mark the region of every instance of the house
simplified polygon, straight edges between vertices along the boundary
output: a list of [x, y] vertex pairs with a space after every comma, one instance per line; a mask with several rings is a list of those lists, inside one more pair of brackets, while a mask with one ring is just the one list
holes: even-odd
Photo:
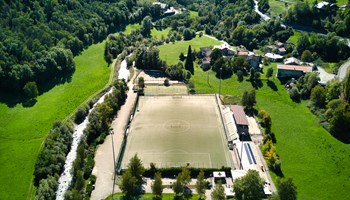
[[256, 72], [257, 71], [260, 71], [260, 62], [261, 58], [260, 55], [257, 54], [253, 52], [249, 51], [239, 51], [237, 54], [238, 57], [242, 57], [243, 58], [247, 61], [249, 62], [249, 66], [250, 68], [254, 68]]
[[210, 67], [211, 58], [209, 57], [204, 57], [201, 61], [201, 68], [205, 70], [209, 69]]
[[211, 48], [209, 47], [201, 47], [200, 50], [199, 54], [201, 55], [199, 56], [203, 58], [204, 57], [210, 57], [210, 56], [212, 52]]
[[222, 53], [223, 56], [233, 56], [235, 55], [235, 51], [226, 43], [223, 44], [214, 46], [214, 49], [220, 49]]
[[233, 116], [236, 124], [237, 130], [237, 131], [240, 135], [242, 132], [247, 133], [248, 133], [248, 121], [245, 114], [243, 107], [239, 105], [232, 105], [230, 106], [232, 113], [233, 111]]
[[163, 9], [163, 11], [167, 10], [168, 5], [164, 3], [158, 2], [153, 2], [152, 5], [159, 5], [162, 11]]
[[291, 58], [287, 58], [284, 60], [284, 64], [287, 65], [301, 65], [301, 61], [298, 59], [294, 57], [289, 57]]
[[312, 67], [307, 66], [289, 65], [277, 65], [277, 72], [276, 76], [279, 78], [298, 78], [303, 75], [307, 73], [312, 72]]
[[201, 68], [205, 70], [210, 68], [211, 59], [210, 55], [211, 56], [212, 51], [210, 47], [202, 47], [200, 48], [199, 57], [202, 58], [200, 62], [201, 66]]
[[277, 49], [278, 54], [282, 55], [286, 54], [286, 49], [283, 47], [281, 47]]
[[281, 41], [276, 41], [275, 43], [277, 48], [281, 48], [284, 47], [284, 43], [280, 42]]
[[283, 56], [282, 56], [278, 54], [271, 53], [267, 53], [264, 55], [267, 59], [268, 58], [269, 61], [278, 62], [282, 61], [283, 60]]

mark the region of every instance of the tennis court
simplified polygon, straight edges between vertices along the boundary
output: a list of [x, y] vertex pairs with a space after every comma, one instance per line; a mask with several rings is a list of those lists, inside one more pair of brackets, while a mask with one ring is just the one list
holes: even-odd
[[155, 163], [157, 167], [164, 168], [182, 166], [189, 164], [191, 167], [218, 168], [224, 166], [231, 167], [231, 163], [223, 126], [215, 96], [193, 96], [186, 95], [182, 96], [140, 96], [138, 107], [131, 124], [121, 168], [125, 168], [131, 157], [137, 153], [146, 168], [149, 168], [151, 162]]

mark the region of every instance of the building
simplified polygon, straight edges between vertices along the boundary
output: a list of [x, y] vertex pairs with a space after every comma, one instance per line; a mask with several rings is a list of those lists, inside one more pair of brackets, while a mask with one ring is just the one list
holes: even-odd
[[271, 53], [267, 53], [264, 55], [269, 61], [278, 62], [279, 62], [283, 60], [283, 56], [278, 54]]
[[278, 54], [282, 55], [286, 54], [286, 49], [283, 47], [281, 47], [277, 49], [278, 53]]
[[276, 76], [279, 78], [298, 78], [303, 75], [307, 73], [312, 72], [312, 67], [307, 66], [289, 65], [277, 65], [277, 72]]
[[205, 70], [210, 68], [211, 59], [210, 55], [211, 57], [212, 49], [209, 47], [201, 47], [200, 49], [199, 56], [202, 58], [200, 62], [202, 70], [203, 69], [205, 69]]
[[248, 134], [248, 121], [245, 114], [243, 107], [239, 105], [232, 105], [230, 106], [232, 113], [233, 111], [233, 116], [236, 124], [237, 130], [238, 133], [241, 134], [243, 132]]
[[214, 49], [220, 49], [222, 53], [223, 56], [233, 56], [235, 55], [235, 51], [226, 43], [223, 44], [214, 46]]
[[284, 64], [287, 65], [301, 65], [301, 61], [298, 59], [294, 57], [289, 57], [291, 58], [287, 58], [284, 60]]
[[257, 71], [260, 71], [260, 64], [261, 56], [253, 52], [249, 51], [239, 51], [237, 54], [238, 57], [242, 57], [243, 58], [247, 61], [249, 62], [249, 66], [250, 68], [254, 68], [256, 72]]

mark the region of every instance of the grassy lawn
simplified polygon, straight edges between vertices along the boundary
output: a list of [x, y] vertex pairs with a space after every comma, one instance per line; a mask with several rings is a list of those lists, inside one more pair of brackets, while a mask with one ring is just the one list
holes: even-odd
[[190, 17], [191, 19], [196, 18], [200, 15], [197, 14], [199, 13], [195, 11], [190, 11]]
[[[274, 77], [268, 86], [266, 79], [262, 81], [263, 86], [257, 89], [257, 109], [264, 109], [271, 114], [273, 125], [272, 129], [276, 136], [277, 140], [277, 151], [281, 158], [282, 162], [282, 171], [286, 177], [292, 177], [298, 188], [298, 197], [301, 199], [347, 199], [348, 191], [350, 187], [350, 181], [348, 181], [350, 174], [350, 157], [350, 145], [341, 142], [335, 139], [319, 125], [319, 121], [317, 117], [312, 114], [306, 106], [306, 102], [296, 103], [292, 101], [279, 80]], [[193, 77], [197, 93], [218, 93], [220, 81], [216, 78], [216, 74], [212, 71], [204, 72], [195, 64], [195, 74]], [[221, 81], [221, 93], [227, 95], [231, 95], [235, 97], [241, 97], [244, 90], [249, 90], [253, 88], [252, 84], [245, 80], [241, 83], [237, 81], [237, 75]], [[167, 48], [159, 46], [161, 58], [167, 57], [169, 64], [176, 63], [178, 58], [179, 51], [174, 52], [176, 48]], [[276, 73], [276, 62], [272, 66]], [[177, 47], [181, 45], [173, 44]], [[209, 74], [209, 84], [207, 82]]]
[[321, 64], [321, 67], [326, 71], [329, 73], [333, 73], [333, 69], [335, 68], [336, 63], [329, 63], [325, 62]]
[[191, 45], [192, 50], [196, 50], [198, 52], [200, 48], [201, 47], [212, 46], [222, 44], [219, 41], [203, 36], [202, 37], [196, 36], [197, 37], [189, 41], [176, 41], [175, 43], [171, 43], [164, 45], [158, 47], [158, 48], [160, 52], [160, 58], [165, 61], [169, 64], [174, 64], [178, 63], [180, 53], [182, 52], [187, 55], [188, 46]]
[[158, 30], [154, 28], [151, 30], [151, 37], [154, 38], [161, 39], [162, 35], [165, 39], [166, 38], [168, 34], [171, 29], [172, 28], [167, 28], [163, 30]]
[[141, 25], [137, 23], [133, 24], [131, 24], [126, 27], [124, 32], [122, 32], [126, 35], [130, 34], [132, 31], [137, 29], [141, 28]]
[[[135, 199], [140, 200], [152, 200], [154, 196], [153, 194], [145, 194], [135, 197]], [[107, 197], [105, 200], [123, 200], [124, 199], [124, 195], [120, 193], [117, 193], [113, 195], [113, 199], [112, 198], [112, 196]], [[175, 194], [164, 194], [166, 193], [162, 194], [162, 199], [165, 200], [173, 200], [175, 198]], [[199, 199], [199, 195], [197, 194], [193, 194], [191, 198], [186, 198], [182, 196], [179, 198], [177, 199], [179, 200], [186, 199], [195, 200]]]
[[31, 185], [32, 181], [32, 175], [38, 152], [42, 143], [55, 120], [63, 120], [69, 115], [83, 102], [106, 85], [109, 79], [111, 69], [107, 67], [107, 63], [104, 60], [103, 55], [104, 43], [99, 43], [91, 46], [74, 59], [76, 63], [76, 70], [72, 77], [72, 80], [68, 83], [58, 85], [49, 91], [42, 94], [37, 98], [37, 103], [32, 107], [26, 108], [19, 104], [14, 107], [8, 107], [5, 103], [0, 103], [0, 163], [0, 172], [0, 199], [26, 199], [28, 195], [32, 195], [34, 190]]
[[291, 4], [288, 4], [287, 7], [286, 7], [284, 2], [279, 1], [275, 0], [269, 0], [270, 9], [269, 10], [272, 16], [279, 16], [281, 13], [283, 17], [283, 14], [287, 12], [288, 8], [291, 7]]

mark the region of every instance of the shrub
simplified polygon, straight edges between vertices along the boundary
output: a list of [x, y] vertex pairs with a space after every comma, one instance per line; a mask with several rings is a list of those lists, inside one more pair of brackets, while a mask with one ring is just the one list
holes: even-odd
[[89, 112], [89, 106], [86, 104], [82, 104], [84, 105], [80, 106], [75, 114], [74, 121], [77, 124], [79, 124], [84, 121]]

